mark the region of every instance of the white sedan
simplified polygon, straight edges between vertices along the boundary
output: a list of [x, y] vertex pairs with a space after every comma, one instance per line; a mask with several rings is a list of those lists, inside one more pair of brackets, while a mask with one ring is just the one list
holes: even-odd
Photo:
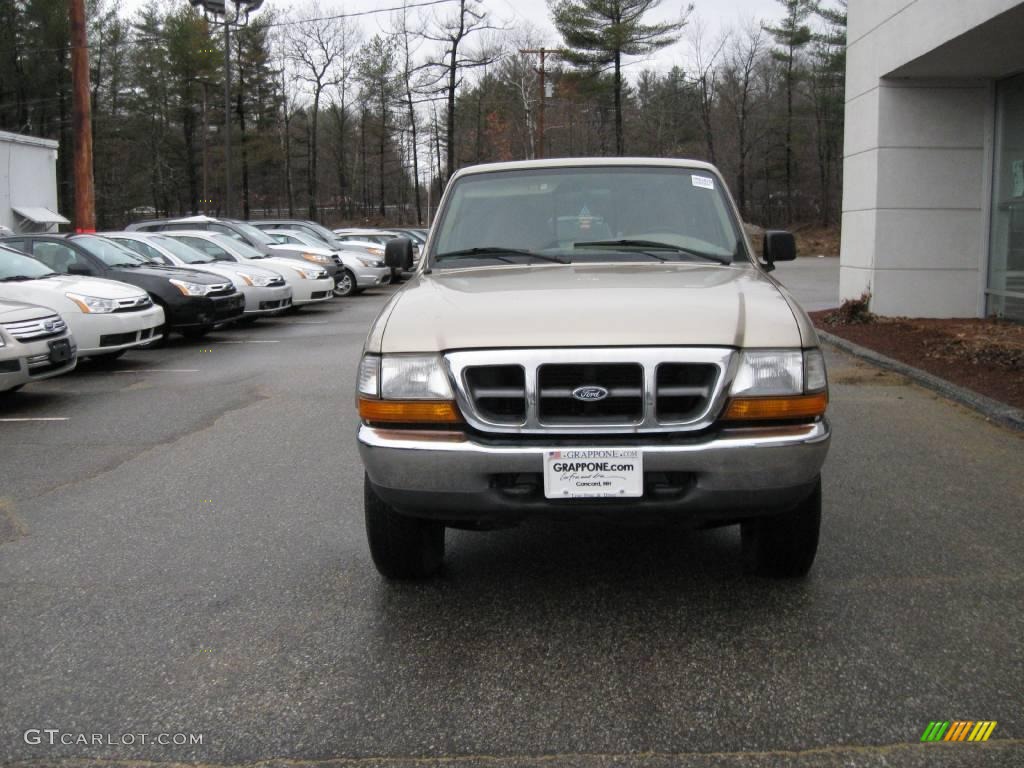
[[292, 290], [279, 271], [226, 259], [218, 259], [179, 240], [162, 234], [142, 232], [115, 232], [103, 233], [105, 237], [129, 248], [152, 261], [170, 266], [177, 266], [210, 273], [229, 279], [245, 298], [244, 319], [254, 319], [262, 315], [278, 314], [290, 308], [292, 303]]
[[292, 290], [292, 303], [295, 307], [328, 301], [333, 297], [334, 281], [324, 268], [286, 257], [269, 257], [230, 236], [210, 231], [171, 230], [160, 234], [181, 241], [215, 259], [224, 259], [247, 265], [268, 267], [282, 275]]
[[0, 393], [16, 391], [26, 383], [42, 380], [69, 372], [75, 368], [77, 362], [75, 341], [68, 330], [66, 322], [51, 309], [19, 302], [0, 301]]
[[[366, 289], [390, 283], [392, 271], [384, 265], [383, 259], [363, 252], [350, 252], [343, 250], [336, 250], [332, 253], [341, 259], [342, 269], [335, 278], [336, 285], [335, 296], [346, 296], [359, 293]], [[313, 248], [318, 246], [316, 239], [311, 235], [299, 231], [282, 229], [266, 230], [266, 232], [281, 244]]]
[[28, 302], [48, 308], [60, 314], [70, 327], [77, 343], [79, 357], [117, 356], [132, 348], [148, 344], [162, 337], [156, 330], [165, 322], [162, 307], [154, 305], [149, 295], [138, 287], [107, 279], [58, 273], [36, 260], [5, 247], [0, 247], [0, 299]]

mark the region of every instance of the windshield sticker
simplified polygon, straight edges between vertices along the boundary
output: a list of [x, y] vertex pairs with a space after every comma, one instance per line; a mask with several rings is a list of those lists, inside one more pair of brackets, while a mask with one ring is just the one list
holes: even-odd
[[578, 221], [578, 226], [581, 231], [586, 231], [590, 230], [594, 218], [586, 205], [584, 205], [579, 214]]
[[714, 178], [696, 175], [692, 175], [692, 183], [694, 187], [704, 188], [711, 190], [715, 190]]

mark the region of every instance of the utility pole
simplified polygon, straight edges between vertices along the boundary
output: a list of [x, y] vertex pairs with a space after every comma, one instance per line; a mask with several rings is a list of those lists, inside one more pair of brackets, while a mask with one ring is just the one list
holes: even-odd
[[210, 202], [208, 188], [208, 138], [209, 134], [208, 115], [208, 81], [204, 80], [201, 82], [203, 90], [203, 104], [202, 108], [203, 128], [203, 213], [208, 215]]
[[545, 61], [547, 50], [543, 47], [536, 49], [520, 49], [520, 54], [539, 54], [539, 87], [538, 136], [536, 156], [539, 159], [543, 158], [545, 154], [544, 149], [545, 133], [545, 100], [546, 96], [545, 81], [546, 74], [545, 67]]
[[81, 233], [95, 233], [95, 197], [93, 167], [93, 148], [87, 38], [85, 19], [84, 0], [69, 0], [69, 12], [71, 43], [72, 99], [73, 168], [74, 190], [74, 221], [75, 231]]
[[225, 7], [224, 14], [224, 143], [225, 167], [224, 217], [231, 218], [232, 181], [231, 158], [231, 127], [230, 84], [231, 71], [230, 60], [230, 34], [229, 11]]

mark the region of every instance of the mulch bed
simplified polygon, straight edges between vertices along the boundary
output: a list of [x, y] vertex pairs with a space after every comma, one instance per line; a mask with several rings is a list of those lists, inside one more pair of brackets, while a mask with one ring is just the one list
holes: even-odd
[[845, 339], [1017, 408], [1024, 408], [1024, 325], [992, 319], [932, 319], [886, 318], [871, 316], [851, 318], [838, 311], [828, 310], [810, 313], [816, 326]]

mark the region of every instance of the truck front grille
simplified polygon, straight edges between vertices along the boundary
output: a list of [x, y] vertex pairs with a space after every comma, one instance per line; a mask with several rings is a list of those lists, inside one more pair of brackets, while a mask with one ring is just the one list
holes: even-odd
[[[582, 424], [597, 422], [612, 424], [633, 424], [642, 421], [644, 406], [643, 367], [638, 364], [546, 364], [539, 367], [538, 384], [539, 418], [542, 423], [559, 425]], [[600, 400], [580, 399], [589, 391], [604, 395]]]
[[709, 364], [664, 363], [658, 367], [655, 395], [655, 403], [657, 418], [662, 421], [676, 422], [689, 420], [701, 412], [712, 394], [718, 374], [717, 366]]
[[724, 403], [725, 384], [735, 352], [726, 348], [675, 348], [641, 348], [506, 350], [455, 352], [444, 355], [461, 409], [470, 426], [485, 432], [532, 434], [567, 434], [690, 431], [708, 427]]
[[492, 423], [515, 425], [525, 422], [526, 409], [525, 371], [521, 365], [502, 365], [500, 366], [476, 366], [466, 370], [466, 380], [469, 393], [475, 410], [484, 418]]

